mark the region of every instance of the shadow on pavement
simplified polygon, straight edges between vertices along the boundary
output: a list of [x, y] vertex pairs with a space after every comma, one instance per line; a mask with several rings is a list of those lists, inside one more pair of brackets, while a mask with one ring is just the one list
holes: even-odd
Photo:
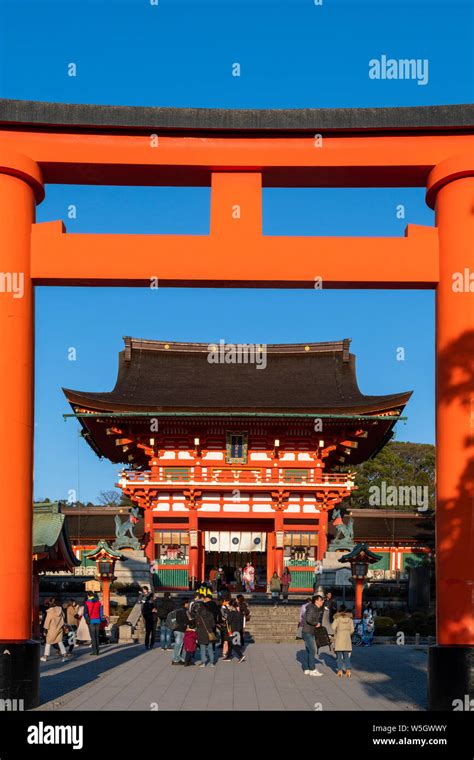
[[[351, 657], [352, 673], [362, 688], [370, 695], [375, 690], [386, 699], [391, 702], [410, 702], [417, 705], [419, 709], [427, 709], [427, 680], [426, 669], [427, 661], [426, 652], [408, 647], [400, 647], [388, 645], [376, 645], [366, 648], [354, 648]], [[334, 671], [336, 667], [336, 661], [329, 653], [322, 651], [319, 656], [323, 663]], [[367, 674], [371, 674], [370, 680], [363, 677]]]
[[101, 675], [120, 665], [145, 653], [144, 645], [136, 644], [131, 645], [110, 645], [102, 647], [99, 657], [90, 656], [90, 649], [83, 648], [76, 650], [68, 664], [63, 664], [59, 658], [57, 662], [52, 661], [41, 667], [40, 680], [40, 692], [41, 704], [37, 709], [41, 710], [44, 704], [59, 699], [66, 694], [97, 679]]

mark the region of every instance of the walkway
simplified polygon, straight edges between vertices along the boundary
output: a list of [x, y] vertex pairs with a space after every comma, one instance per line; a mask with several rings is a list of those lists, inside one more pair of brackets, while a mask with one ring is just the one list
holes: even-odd
[[189, 668], [171, 666], [171, 653], [155, 649], [147, 653], [141, 645], [112, 645], [103, 648], [103, 653], [97, 658], [89, 657], [89, 649], [78, 650], [71, 662], [63, 665], [59, 658], [42, 665], [42, 704], [39, 710], [238, 710], [375, 710], [382, 711], [426, 709], [426, 651], [406, 646], [379, 645], [353, 650], [353, 679], [337, 679], [334, 670], [334, 659], [328, 654], [322, 654], [323, 664], [320, 668], [324, 675], [318, 679], [303, 675], [301, 641], [287, 644], [254, 644], [247, 648], [247, 661], [241, 664], [218, 662], [217, 667], [202, 669], [196, 666]]

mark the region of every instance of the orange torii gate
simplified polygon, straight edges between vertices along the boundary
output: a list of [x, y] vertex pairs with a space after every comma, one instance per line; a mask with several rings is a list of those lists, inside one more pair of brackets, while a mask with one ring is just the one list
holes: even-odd
[[[433, 709], [452, 709], [452, 700], [472, 696], [474, 664], [473, 579], [474, 421], [474, 106], [443, 106], [411, 108], [245, 111], [68, 105], [0, 100], [0, 470], [3, 483], [11, 484], [1, 506], [0, 559], [0, 698], [24, 698], [28, 707], [38, 704], [38, 643], [31, 641], [31, 542], [32, 502], [34, 285], [148, 285], [157, 277], [160, 286], [261, 287], [314, 287], [315, 278], [321, 278], [324, 288], [436, 288], [437, 525], [437, 646], [430, 648], [429, 701]], [[67, 234], [61, 221], [35, 225], [35, 205], [44, 198], [44, 183], [211, 186], [210, 235], [139, 235]], [[262, 234], [261, 187], [360, 187], [427, 186], [427, 204], [436, 210], [436, 228], [408, 225], [405, 238], [354, 238], [266, 236]]]

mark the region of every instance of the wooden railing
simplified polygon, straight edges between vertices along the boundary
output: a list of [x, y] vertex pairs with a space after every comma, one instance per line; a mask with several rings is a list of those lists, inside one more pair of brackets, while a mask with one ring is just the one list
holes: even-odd
[[199, 485], [227, 484], [225, 485], [248, 484], [255, 486], [265, 485], [270, 486], [278, 484], [293, 488], [308, 486], [332, 486], [338, 488], [352, 488], [354, 484], [352, 475], [345, 473], [336, 473], [320, 474], [314, 470], [309, 470], [306, 475], [289, 477], [285, 472], [285, 468], [273, 469], [269, 475], [265, 468], [214, 468], [204, 468], [208, 471], [193, 474], [190, 467], [185, 473], [183, 468], [176, 468], [176, 472], [171, 472], [171, 468], [167, 468], [156, 477], [151, 478], [151, 471], [123, 470], [120, 475], [125, 484], [141, 483], [150, 485], [159, 484], [168, 484], [191, 483]]

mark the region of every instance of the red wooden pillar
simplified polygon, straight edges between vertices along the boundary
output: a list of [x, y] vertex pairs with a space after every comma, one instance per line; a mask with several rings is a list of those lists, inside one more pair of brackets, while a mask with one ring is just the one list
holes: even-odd
[[269, 584], [272, 576], [276, 566], [275, 551], [276, 537], [274, 531], [268, 531], [267, 536], [267, 587]]
[[109, 619], [110, 613], [110, 579], [106, 578], [102, 578], [102, 602], [104, 615]]
[[327, 550], [327, 541], [328, 519], [328, 515], [327, 511], [321, 511], [319, 516], [318, 547], [318, 560], [322, 560]]
[[196, 583], [199, 579], [199, 543], [198, 520], [197, 512], [194, 508], [189, 511], [189, 580]]
[[472, 368], [472, 357], [474, 349], [474, 159], [473, 154], [446, 160], [434, 168], [428, 179], [427, 203], [436, 209], [436, 222], [439, 238], [439, 282], [437, 290], [436, 329], [436, 479], [437, 501], [436, 513], [437, 645], [429, 650], [429, 709], [453, 710], [453, 700], [474, 696], [474, 577], [473, 572], [474, 534], [473, 526], [474, 474], [474, 374]]
[[205, 580], [205, 550], [203, 538], [203, 531], [199, 531], [198, 535], [199, 539], [200, 565], [201, 571], [200, 576], [203, 581]]
[[354, 579], [355, 587], [355, 618], [362, 618], [362, 612], [363, 590], [365, 580], [361, 578], [356, 578], [358, 579]]
[[154, 529], [153, 510], [151, 506], [147, 505], [144, 509], [144, 530], [146, 538], [145, 554], [151, 564], [155, 558]]
[[281, 578], [284, 568], [284, 558], [283, 533], [284, 533], [283, 526], [283, 514], [281, 510], [276, 510], [274, 519], [275, 529], [275, 538], [274, 561], [274, 570]]
[[[0, 518], [5, 528], [0, 533], [0, 699], [23, 699], [26, 710], [39, 704], [39, 642], [32, 642], [32, 505], [33, 455], [34, 341], [33, 310], [33, 288], [30, 273], [31, 234], [35, 213], [35, 201], [40, 201], [44, 195], [40, 171], [36, 163], [24, 155], [1, 148], [0, 153], [0, 241], [2, 286], [0, 292], [0, 475], [2, 483], [12, 483], [8, 498], [0, 502]], [[12, 592], [16, 600], [14, 614], [11, 608]]]

